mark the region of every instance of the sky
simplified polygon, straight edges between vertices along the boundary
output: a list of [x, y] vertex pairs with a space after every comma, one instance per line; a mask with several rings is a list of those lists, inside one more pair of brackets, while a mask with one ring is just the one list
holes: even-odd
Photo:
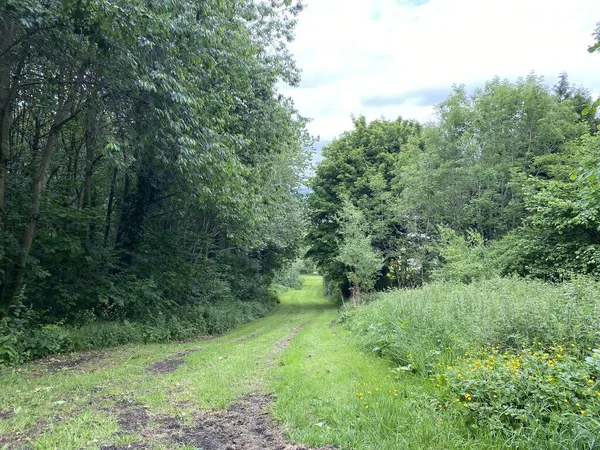
[[587, 48], [593, 43], [592, 34], [600, 17], [600, 0], [305, 0], [306, 8], [300, 15], [295, 40], [290, 47], [302, 72], [302, 82], [298, 88], [283, 87], [283, 93], [292, 97], [299, 112], [312, 120], [308, 127], [309, 131], [320, 139], [317, 149], [352, 127], [351, 115], [364, 115], [369, 121], [381, 117], [392, 119], [400, 116], [425, 122], [433, 119], [433, 107], [449, 94], [453, 84], [464, 84], [469, 92], [496, 76], [514, 81], [533, 72], [544, 77], [549, 85], [554, 85], [560, 73], [567, 72], [572, 84], [583, 85], [595, 94], [600, 93], [600, 54], [589, 54]]

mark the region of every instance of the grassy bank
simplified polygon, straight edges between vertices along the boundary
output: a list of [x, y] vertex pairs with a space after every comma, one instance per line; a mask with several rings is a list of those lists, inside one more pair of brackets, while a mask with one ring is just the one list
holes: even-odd
[[389, 292], [365, 307], [347, 311], [343, 320], [366, 352], [378, 355], [394, 363], [400, 380], [404, 383], [427, 379], [432, 385], [431, 399], [444, 417], [458, 415], [474, 435], [492, 435], [504, 441], [508, 447], [557, 449], [574, 448], [596, 448], [600, 438], [600, 353], [597, 349], [600, 339], [600, 300], [597, 283], [587, 280], [558, 285], [520, 279], [495, 279], [467, 285], [445, 283], [433, 284], [416, 290]]

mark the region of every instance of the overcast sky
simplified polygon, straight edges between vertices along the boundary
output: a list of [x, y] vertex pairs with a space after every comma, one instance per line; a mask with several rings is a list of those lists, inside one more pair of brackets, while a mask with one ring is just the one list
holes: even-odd
[[447, 96], [453, 84], [465, 84], [470, 91], [496, 76], [513, 80], [533, 72], [544, 76], [548, 84], [554, 85], [559, 74], [566, 70], [572, 83], [582, 84], [595, 93], [600, 93], [600, 54], [589, 55], [587, 48], [593, 41], [591, 35], [600, 19], [600, 0], [304, 0], [307, 7], [300, 15], [296, 39], [291, 48], [302, 71], [302, 82], [299, 88], [282, 90], [292, 97], [301, 114], [313, 119], [308, 130], [325, 142], [352, 128], [350, 116], [362, 114], [370, 120], [383, 116], [392, 120], [398, 116], [426, 121], [432, 118], [433, 107]]

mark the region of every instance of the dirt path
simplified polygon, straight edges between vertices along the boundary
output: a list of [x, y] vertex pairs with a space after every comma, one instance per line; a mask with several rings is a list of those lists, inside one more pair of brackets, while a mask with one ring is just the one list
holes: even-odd
[[[0, 394], [0, 449], [81, 449], [141, 449], [172, 448], [214, 450], [306, 450], [310, 447], [288, 441], [284, 428], [271, 417], [274, 392], [269, 387], [273, 381], [272, 373], [298, 335], [325, 313], [333, 317], [337, 314], [334, 307], [319, 296], [311, 300], [311, 292], [320, 289], [320, 279], [311, 277], [300, 294], [285, 296], [272, 315], [216, 339], [181, 344], [129, 347], [88, 355], [68, 355], [20, 368], [16, 373], [0, 376], [2, 386], [10, 386], [11, 395], [7, 392]], [[326, 446], [309, 448], [332, 449], [336, 447]]]

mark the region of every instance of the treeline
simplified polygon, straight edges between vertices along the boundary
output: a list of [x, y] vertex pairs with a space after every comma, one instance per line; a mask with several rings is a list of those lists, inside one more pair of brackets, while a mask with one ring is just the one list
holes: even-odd
[[[0, 5], [0, 318], [0, 346], [8, 356], [26, 325], [55, 323], [80, 324], [101, 319], [143, 321], [164, 332], [168, 318], [178, 317], [187, 334], [217, 331], [229, 325], [210, 327], [215, 303], [269, 302], [268, 287], [276, 271], [287, 261], [295, 259], [301, 224], [299, 188], [309, 142], [304, 120], [275, 88], [281, 80], [295, 86], [300, 76], [287, 50], [301, 5], [289, 0], [225, 2], [221, 1], [69, 0], [50, 2], [35, 0], [7, 0]], [[243, 306], [226, 309], [235, 315], [230, 324], [249, 319]]]
[[593, 100], [586, 88], [571, 86], [564, 73], [552, 89], [542, 78], [533, 75], [515, 82], [494, 79], [471, 95], [461, 86], [455, 87], [451, 95], [436, 107], [434, 123], [424, 125], [399, 118], [393, 121], [377, 120], [369, 123], [362, 117], [354, 119], [355, 130], [343, 134], [323, 150], [324, 158], [312, 181], [313, 194], [310, 198], [310, 254], [327, 278], [331, 292], [357, 296], [362, 287], [414, 287], [434, 278], [467, 282], [493, 274], [505, 275], [516, 274], [551, 280], [568, 278], [573, 274], [600, 275], [600, 197], [596, 173], [600, 150], [600, 138], [597, 133], [598, 121], [589, 108]]

